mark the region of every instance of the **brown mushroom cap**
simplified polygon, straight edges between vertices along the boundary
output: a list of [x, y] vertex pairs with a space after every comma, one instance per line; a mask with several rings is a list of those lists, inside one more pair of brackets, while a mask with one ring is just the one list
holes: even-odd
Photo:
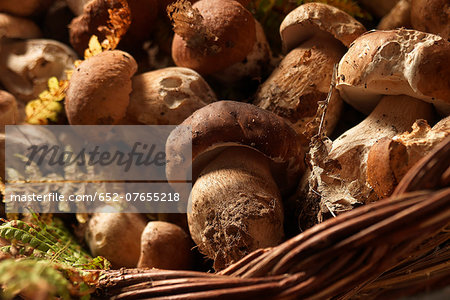
[[191, 249], [193, 245], [189, 235], [177, 225], [171, 223], [159, 221], [153, 221], [148, 223], [141, 235], [141, 253], [137, 267], [141, 268], [145, 267], [150, 268], [156, 268], [174, 270], [187, 270], [191, 268], [193, 260], [192, 257]]
[[37, 98], [39, 94], [47, 88], [49, 78], [55, 76], [60, 79], [65, 78], [65, 71], [73, 67], [73, 63], [77, 57], [73, 50], [61, 43], [53, 40], [39, 39], [28, 39], [30, 40], [18, 41], [11, 40], [2, 43], [0, 50], [0, 80], [7, 90], [13, 94], [20, 100], [27, 101]]
[[25, 18], [17, 17], [2, 13], [0, 13], [0, 38], [4, 37], [9, 38], [23, 38], [21, 39], [37, 38], [41, 37], [42, 34], [39, 28], [35, 23], [30, 20]]
[[332, 6], [321, 3], [307, 3], [296, 8], [287, 15], [280, 26], [280, 33], [283, 44], [283, 49], [287, 52], [296, 47], [306, 40], [318, 35], [331, 35], [348, 47], [355, 39], [366, 31], [365, 27], [348, 14]]
[[[100, 41], [105, 40], [105, 34], [99, 30], [99, 26], [106, 26], [109, 19], [109, 14], [108, 10], [122, 7], [122, 3], [118, 0], [92, 0], [85, 5], [83, 9], [83, 13], [76, 18], [74, 18], [69, 26], [70, 32], [70, 43], [79, 54], [83, 54], [86, 48], [88, 48], [88, 43], [92, 35], [97, 35]], [[126, 34], [123, 37], [120, 43], [121, 47], [130, 47], [142, 41], [149, 36], [157, 15], [157, 0], [127, 0], [131, 15], [131, 23]]]
[[[205, 49], [203, 41], [197, 46], [189, 46], [187, 42], [179, 35], [175, 34], [172, 45], [172, 58], [177, 66], [186, 67], [193, 69], [203, 75], [214, 73], [245, 59], [247, 55], [253, 48], [256, 38], [255, 22], [251, 13], [236, 1], [210, 0], [202, 0], [194, 3], [193, 8], [198, 10], [203, 19], [201, 27], [206, 28], [212, 36], [216, 36], [212, 46]], [[196, 30], [195, 25], [191, 30]]]
[[66, 94], [65, 107], [69, 123], [75, 125], [109, 125], [116, 124], [125, 117], [126, 112], [129, 102], [129, 95], [131, 92], [131, 77], [135, 72], [137, 68], [137, 64], [132, 56], [125, 52], [117, 50], [106, 51], [89, 58], [81, 63], [73, 73]]
[[441, 113], [446, 114], [450, 113], [450, 57], [450, 42], [437, 35], [429, 34], [413, 30], [399, 29], [387, 31], [374, 31], [363, 35], [355, 41], [341, 60], [338, 67], [337, 88], [344, 100], [359, 110], [367, 114], [373, 109], [383, 95], [398, 95], [403, 94], [432, 103]]
[[176, 125], [180, 123], [188, 117], [196, 110], [208, 104], [217, 100], [216, 96], [207, 83], [198, 73], [188, 68], [176, 67], [170, 67], [144, 73], [136, 76], [132, 78], [133, 86], [133, 91], [130, 96], [130, 102], [127, 113], [127, 118], [142, 124], [169, 125]]
[[4, 125], [9, 125], [16, 124], [18, 116], [17, 105], [17, 103], [15, 97], [6, 91], [0, 90], [0, 128], [3, 127], [4, 129]]
[[[303, 162], [304, 154], [299, 137], [291, 126], [282, 118], [270, 112], [250, 104], [231, 101], [220, 101], [208, 105], [196, 111], [179, 126], [171, 133], [167, 141], [166, 148], [167, 161], [166, 172], [168, 180], [180, 180], [180, 170], [185, 170], [189, 167], [191, 158], [180, 158], [180, 153], [186, 153], [185, 149], [192, 146], [193, 178], [194, 181], [207, 162], [211, 161], [216, 156], [226, 147], [233, 146], [240, 146], [249, 147], [260, 152], [270, 159], [275, 180], [283, 193], [288, 191], [295, 186], [305, 167]], [[185, 126], [190, 126], [190, 130], [186, 130]]]
[[[314, 118], [318, 107], [318, 101], [323, 101], [326, 99], [329, 89], [334, 66], [340, 59], [345, 52], [345, 47], [335, 39], [321, 38], [308, 40], [300, 46], [290, 51], [281, 62], [271, 75], [260, 87], [255, 97], [254, 104], [260, 107], [273, 112], [280, 116], [284, 117], [292, 123], [295, 130], [301, 134], [306, 128], [306, 124]], [[342, 101], [338, 93], [334, 93], [329, 103], [326, 118], [325, 133], [331, 133], [338, 120]]]
[[0, 12], [4, 12], [12, 14], [18, 16], [30, 16], [41, 12], [47, 8], [54, 0], [22, 0], [18, 2], [13, 0], [2, 0], [0, 3]]
[[411, 0], [411, 23], [414, 29], [426, 32], [437, 34], [441, 36], [445, 39], [450, 39], [450, 2], [447, 0]]

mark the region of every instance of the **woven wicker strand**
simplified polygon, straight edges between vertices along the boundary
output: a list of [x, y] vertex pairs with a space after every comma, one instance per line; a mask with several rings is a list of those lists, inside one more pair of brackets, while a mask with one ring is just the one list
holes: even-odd
[[417, 292], [427, 285], [438, 286], [447, 283], [450, 273], [450, 188], [448, 184], [450, 157], [450, 138], [446, 138], [432, 153], [416, 164], [406, 175], [390, 198], [361, 207], [321, 223], [276, 247], [257, 250], [218, 274], [213, 274], [189, 271], [175, 271], [139, 269], [125, 269], [105, 272], [97, 287], [100, 296], [111, 296], [117, 299], [254, 299], [276, 299], [373, 298], [381, 295], [385, 298], [404, 295], [407, 288], [409, 292]]

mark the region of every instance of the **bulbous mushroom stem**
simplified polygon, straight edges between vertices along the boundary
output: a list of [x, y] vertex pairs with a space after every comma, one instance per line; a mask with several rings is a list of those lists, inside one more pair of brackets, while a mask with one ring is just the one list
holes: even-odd
[[218, 271], [256, 249], [276, 245], [281, 242], [284, 236], [282, 202], [279, 190], [271, 174], [268, 159], [256, 151], [243, 147], [233, 147], [225, 150], [214, 160], [205, 167], [193, 187], [191, 197], [192, 212], [188, 214], [189, 228], [193, 239], [204, 254], [214, 259], [214, 268]]

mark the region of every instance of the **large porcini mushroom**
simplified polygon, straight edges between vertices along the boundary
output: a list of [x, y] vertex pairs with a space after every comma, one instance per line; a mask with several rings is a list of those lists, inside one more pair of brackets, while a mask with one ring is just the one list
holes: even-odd
[[[278, 244], [283, 238], [283, 211], [282, 196], [292, 191], [304, 169], [303, 158], [304, 154], [296, 133], [285, 120], [272, 113], [249, 104], [230, 101], [218, 101], [196, 111], [171, 133], [166, 145], [167, 163], [166, 173], [169, 181], [179, 177], [190, 167], [190, 158], [180, 158], [181, 153], [186, 153], [186, 147], [191, 147], [190, 141], [192, 137], [192, 178], [195, 183], [192, 189], [188, 214], [188, 222], [191, 236], [201, 252], [214, 260], [214, 268], [220, 269], [241, 258], [253, 250]], [[185, 130], [185, 126], [190, 126], [190, 130]]]
[[422, 158], [432, 151], [440, 142], [450, 135], [450, 116], [443, 119], [431, 128], [425, 120], [417, 120], [412, 126], [412, 131], [403, 133], [392, 138], [383, 138], [376, 142], [370, 149], [367, 162], [367, 182], [372, 186], [378, 197], [383, 198], [390, 196], [397, 185], [409, 169]]
[[[260, 87], [255, 97], [254, 104], [260, 107], [271, 111], [285, 118], [291, 122], [298, 133], [302, 134], [306, 128], [306, 124], [314, 118], [318, 107], [318, 102], [326, 99], [330, 86], [334, 65], [338, 63], [350, 43], [365, 31], [365, 27], [346, 13], [334, 7], [320, 3], [309, 3], [300, 6], [288, 14], [280, 26], [280, 32], [284, 49], [289, 52], [272, 74]], [[325, 118], [325, 132], [329, 134], [334, 128], [337, 122], [342, 105], [342, 100], [337, 93], [333, 93], [329, 100], [327, 112]]]
[[130, 103], [128, 107], [127, 116], [128, 121], [151, 125], [175, 125], [179, 124], [196, 110], [208, 104], [217, 100], [216, 96], [205, 80], [196, 72], [188, 68], [176, 67], [170, 67], [144, 73], [133, 77], [132, 80], [132, 92], [130, 96]]
[[411, 0], [411, 23], [414, 29], [431, 33], [437, 34], [441, 36], [445, 39], [450, 39], [450, 2], [447, 0]]
[[22, 41], [11, 40], [3, 41], [0, 48], [0, 81], [10, 93], [14, 94], [18, 100], [27, 101], [37, 98], [39, 94], [47, 88], [48, 84], [48, 79], [53, 76], [60, 78], [65, 78], [65, 71], [73, 68], [73, 64], [77, 57], [73, 50], [61, 43], [53, 40], [37, 39], [30, 39]]
[[366, 34], [356, 39], [339, 64], [338, 70], [337, 87], [343, 99], [356, 108], [370, 115], [362, 122], [344, 133], [327, 148], [323, 160], [313, 167], [308, 186], [314, 189], [309, 196], [321, 195], [321, 217], [325, 213], [337, 213], [350, 209], [359, 203], [365, 203], [377, 200], [378, 197], [366, 180], [367, 158], [370, 147], [377, 141], [385, 136], [391, 138], [396, 135], [409, 130], [416, 119], [433, 120], [434, 112], [432, 104], [442, 113], [448, 113], [450, 108], [450, 96], [448, 62], [450, 62], [450, 43], [441, 37], [412, 30], [401, 29], [390, 31], [377, 31]]
[[129, 95], [132, 89], [131, 77], [136, 71], [137, 65], [133, 57], [125, 52], [117, 50], [106, 51], [91, 57], [82, 62], [74, 71], [70, 79], [68, 88], [66, 93], [65, 108], [69, 123], [73, 125], [110, 125], [117, 124], [125, 117], [129, 101]]

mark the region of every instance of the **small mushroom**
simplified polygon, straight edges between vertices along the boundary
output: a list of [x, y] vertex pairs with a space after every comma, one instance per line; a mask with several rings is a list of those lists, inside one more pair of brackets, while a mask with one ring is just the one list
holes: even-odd
[[129, 101], [129, 97], [132, 87], [131, 78], [137, 69], [137, 65], [133, 57], [125, 52], [117, 50], [106, 51], [87, 59], [81, 63], [73, 73], [70, 80], [66, 95], [65, 108], [69, 123], [73, 125], [110, 125], [117, 124], [125, 117]]
[[310, 186], [317, 186], [315, 192], [321, 195], [321, 217], [350, 209], [356, 205], [378, 200], [377, 196], [367, 181], [367, 159], [369, 150], [376, 141], [384, 137], [392, 138], [396, 135], [409, 130], [417, 119], [433, 120], [434, 116], [433, 104], [444, 113], [449, 112], [450, 106], [449, 100], [448, 69], [446, 61], [450, 61], [450, 43], [438, 36], [411, 30], [400, 29], [391, 31], [377, 31], [365, 34], [356, 40], [341, 60], [338, 67], [337, 88], [344, 100], [354, 107], [369, 115], [366, 119], [337, 138], [327, 150], [328, 154], [321, 167], [312, 172], [310, 179]]
[[154, 221], [148, 223], [141, 235], [141, 252], [137, 266], [139, 268], [154, 268], [174, 270], [187, 270], [192, 267], [193, 259], [191, 250], [192, 246], [192, 242], [188, 234], [178, 226], [171, 223], [159, 221]]
[[447, 0], [411, 0], [411, 23], [414, 29], [426, 32], [437, 34], [441, 36], [445, 39], [450, 39], [450, 2]]
[[[97, 35], [100, 41], [105, 39], [105, 33], [98, 28], [101, 26], [106, 26], [109, 19], [109, 10], [114, 9], [122, 8], [123, 4], [121, 0], [93, 0], [86, 3], [83, 9], [83, 13], [77, 17], [73, 19], [69, 27], [71, 45], [81, 56], [87, 48], [90, 39], [92, 35]], [[131, 51], [134, 47], [149, 37], [157, 16], [158, 4], [156, 0], [130, 0], [127, 2], [131, 15], [131, 23], [126, 34], [121, 38], [120, 47]]]
[[[166, 172], [169, 181], [176, 178], [180, 179], [180, 174], [189, 170], [189, 158], [180, 158], [186, 147], [192, 147], [192, 178], [194, 183], [189, 200], [188, 223], [191, 236], [201, 252], [214, 260], [214, 269], [221, 269], [256, 249], [276, 245], [283, 240], [283, 210], [282, 195], [288, 195], [296, 185], [304, 169], [303, 158], [304, 154], [296, 133], [281, 117], [252, 105], [233, 101], [218, 101], [196, 111], [171, 133], [166, 144], [167, 162]], [[190, 126], [187, 132], [184, 126]]]
[[19, 38], [24, 39], [39, 38], [42, 34], [38, 26], [33, 22], [25, 18], [17, 17], [2, 13], [0, 13], [0, 40], [3, 38]]
[[85, 239], [93, 256], [102, 256], [109, 260], [114, 268], [127, 267], [136, 267], [140, 256], [140, 239], [146, 225], [144, 218], [140, 214], [122, 213], [96, 213], [89, 219], [85, 235]]
[[[280, 27], [280, 32], [284, 49], [289, 52], [272, 74], [260, 87], [255, 97], [254, 104], [260, 107], [271, 111], [289, 120], [299, 134], [303, 134], [306, 128], [306, 124], [314, 118], [318, 107], [318, 102], [326, 99], [330, 86], [334, 65], [338, 63], [348, 45], [357, 37], [365, 31], [365, 27], [346, 13], [334, 7], [320, 3], [309, 3], [300, 6], [287, 15]], [[327, 113], [325, 117], [325, 133], [330, 134], [337, 123], [342, 105], [342, 100], [337, 93], [333, 93], [328, 105]]]
[[73, 64], [77, 56], [70, 48], [63, 44], [54, 40], [38, 39], [31, 39], [22, 41], [9, 40], [2, 42], [0, 49], [0, 81], [10, 93], [14, 94], [18, 100], [25, 101], [36, 99], [41, 92], [47, 89], [48, 79], [53, 76], [61, 79], [65, 77], [65, 71], [73, 68]]
[[395, 29], [400, 27], [411, 28], [411, 0], [401, 0], [397, 2], [397, 3], [388, 14], [383, 17], [377, 27], [378, 29], [383, 30]]
[[384, 138], [376, 142], [370, 149], [367, 162], [367, 181], [373, 188], [379, 198], [384, 198], [390, 196], [397, 185], [409, 169], [422, 158], [432, 151], [440, 142], [450, 135], [450, 116], [443, 119], [431, 128], [425, 120], [417, 120], [412, 126], [412, 131], [403, 133], [392, 138]]
[[132, 87], [133, 91], [130, 96], [130, 102], [127, 113], [127, 119], [138, 123], [152, 125], [175, 125], [179, 124], [196, 110], [208, 104], [217, 100], [216, 96], [207, 83], [198, 73], [190, 69], [178, 67], [171, 67], [148, 72], [132, 77]]
[[[217, 73], [237, 63], [242, 62], [253, 49], [256, 41], [256, 29], [255, 20], [250, 12], [246, 9], [237, 1], [205, 0], [201, 0], [191, 5], [187, 1], [179, 2], [183, 7], [171, 15], [174, 21], [174, 29], [175, 33], [172, 44], [172, 57], [176, 65], [193, 69], [203, 75]], [[186, 17], [193, 26], [186, 26]]]

